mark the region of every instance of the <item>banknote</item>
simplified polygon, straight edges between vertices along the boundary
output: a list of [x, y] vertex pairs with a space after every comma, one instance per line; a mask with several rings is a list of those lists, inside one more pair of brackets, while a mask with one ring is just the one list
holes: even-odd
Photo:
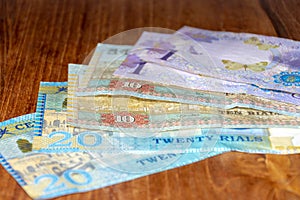
[[[65, 143], [65, 139], [78, 140], [75, 138], [79, 138], [81, 144], [85, 147], [97, 146], [97, 150], [99, 152], [114, 153], [115, 154], [121, 151], [127, 150], [144, 152], [152, 150], [150, 146], [144, 145], [144, 139], [147, 138], [150, 140], [155, 136], [159, 136], [163, 135], [167, 136], [176, 134], [179, 135], [192, 135], [198, 130], [189, 130], [185, 131], [173, 130], [169, 132], [165, 132], [160, 129], [153, 130], [149, 128], [142, 131], [131, 129], [128, 132], [128, 127], [118, 126], [111, 124], [106, 125], [106, 130], [100, 129], [95, 130], [95, 126], [81, 127], [68, 125], [67, 120], [67, 109], [68, 105], [67, 92], [67, 82], [41, 82], [38, 98], [37, 109], [36, 108], [35, 138], [33, 142], [33, 146], [34, 148], [39, 145], [40, 138], [56, 138], [58, 137], [62, 140], [50, 146], [56, 149], [66, 144], [71, 145], [69, 142]], [[168, 144], [160, 147], [159, 151], [169, 152], [173, 152], [173, 149], [168, 149]], [[181, 146], [177, 144], [177, 150], [180, 152], [184, 152], [188, 144], [182, 144]], [[120, 124], [126, 124], [126, 117], [121, 117], [124, 122]], [[114, 127], [116, 131], [109, 131], [107, 129]], [[66, 152], [71, 149], [65, 148]], [[219, 119], [216, 118], [213, 120], [217, 121]], [[69, 100], [72, 104], [72, 99]], [[101, 144], [99, 149], [98, 147]]]
[[70, 109], [68, 113], [68, 121], [71, 125], [80, 127], [113, 131], [134, 131], [138, 132], [143, 131], [149, 132], [149, 129], [152, 131], [161, 131], [196, 128], [205, 128], [209, 127], [213, 128], [255, 128], [278, 127], [289, 127], [298, 128], [300, 123], [300, 118], [277, 114], [272, 112], [241, 108], [236, 108], [225, 110], [205, 106], [184, 104], [168, 102], [164, 102], [126, 97], [115, 97], [99, 96], [97, 97], [89, 97], [77, 98], [77, 104], [70, 105]]
[[130, 180], [151, 174], [196, 162], [215, 155], [223, 153], [222, 151], [217, 152], [211, 151], [204, 154], [194, 153], [185, 154], [167, 153], [169, 154], [157, 153], [139, 155], [122, 152], [118, 154], [105, 154], [86, 152], [53, 153], [37, 152], [32, 150], [33, 129], [35, 122], [34, 114], [30, 114], [8, 120], [0, 123], [1, 136], [0, 139], [0, 163], [22, 187], [31, 198], [36, 199], [46, 199], [74, 193], [89, 191]]
[[[149, 128], [153, 131], [164, 131], [169, 130], [211, 127], [221, 127], [225, 128], [240, 127], [247, 128], [284, 127], [298, 127], [297, 122], [298, 118], [265, 111], [251, 109], [239, 108], [227, 109], [229, 110], [215, 108], [207, 106], [185, 104], [181, 103], [152, 100], [142, 99], [133, 97], [121, 96], [109, 96], [77, 97], [75, 93], [77, 83], [79, 77], [79, 73], [74, 71], [80, 71], [81, 65], [69, 65], [68, 96], [68, 121], [71, 125], [86, 128], [101, 129], [115, 131], [135, 131], [145, 129], [149, 132]], [[276, 120], [278, 125], [273, 124]]]
[[[187, 68], [184, 72], [189, 68], [192, 70], [194, 70], [190, 63], [192, 62], [196, 63], [195, 65], [199, 64], [201, 60], [211, 64], [214, 67], [209, 67], [209, 72], [210, 72], [217, 67], [213, 58], [211, 58], [210, 54], [207, 54], [206, 48], [203, 48], [203, 45], [198, 43], [193, 40], [193, 49], [199, 46], [201, 53], [196, 53], [196, 57], [202, 56], [206, 57], [196, 60], [188, 55], [195, 55], [188, 52], [193, 52], [190, 47], [185, 47], [186, 50], [185, 53], [181, 52], [178, 56], [175, 49], [174, 54], [162, 49], [170, 49], [175, 46], [173, 45], [170, 46], [166, 40], [170, 39], [170, 36], [166, 38], [166, 34], [154, 33], [145, 32], [137, 42], [133, 49], [130, 51], [130, 55], [125, 63], [126, 66], [131, 68], [131, 73], [135, 74], [139, 74], [143, 69], [147, 62], [152, 62], [161, 64], [158, 66], [172, 66], [173, 68], [178, 69], [181, 67]], [[267, 89], [263, 87], [259, 87], [255, 84], [246, 85], [242, 84], [233, 86], [233, 92], [230, 88], [230, 82], [224, 81], [223, 82], [217, 79], [202, 80], [205, 81], [213, 81], [218, 88], [217, 92], [225, 89], [229, 92], [236, 93], [245, 93], [267, 98], [274, 100], [281, 101], [294, 104], [299, 105], [299, 98], [297, 93], [289, 93], [283, 92], [277, 88], [275, 89]], [[188, 36], [186, 43], [183, 39], [178, 45], [185, 46], [191, 40]], [[174, 36], [173, 40], [176, 42], [176, 37], [180, 42], [180, 36], [186, 37], [185, 33], [178, 36]], [[197, 77], [191, 76], [190, 78], [188, 73], [182, 76], [186, 77], [184, 78], [196, 79], [198, 82]], [[165, 55], [169, 59], [162, 59], [160, 58]], [[197, 83], [195, 88], [202, 88]], [[129, 75], [132, 79], [135, 75]], [[209, 88], [213, 89], [209, 84]], [[212, 74], [208, 76], [213, 77]], [[221, 76], [226, 77], [225, 74]], [[225, 85], [227, 86], [220, 87], [220, 86]], [[239, 80], [236, 77], [235, 80]], [[177, 66], [174, 67], [175, 63]], [[201, 69], [206, 69], [202, 67]], [[154, 56], [154, 60], [152, 59]], [[172, 61], [170, 65], [170, 61]]]
[[[144, 81], [152, 82], [164, 85], [168, 84], [168, 85], [197, 90], [206, 91], [226, 93], [241, 94], [246, 94], [286, 103], [293, 104], [300, 106], [299, 95], [295, 93], [289, 93], [278, 90], [271, 90], [259, 87], [255, 85], [233, 82], [210, 77], [197, 75], [171, 68], [167, 67], [151, 62], [147, 62], [141, 59], [138, 55], [134, 54], [130, 54], [120, 66], [114, 73], [114, 75], [119, 77]], [[137, 69], [139, 73], [135, 73]]]
[[155, 132], [171, 130], [199, 128], [251, 128], [282, 127], [291, 127], [298, 128], [300, 123], [299, 118], [279, 114], [265, 111], [242, 108], [235, 108], [226, 110], [213, 108], [207, 106], [183, 104], [179, 103], [139, 99], [130, 97], [108, 96], [84, 97], [80, 97], [68, 96], [68, 99], [77, 99], [68, 105], [68, 115], [67, 122], [72, 125], [77, 127], [97, 129], [113, 131], [139, 132], [143, 131], [150, 132]]
[[[118, 45], [108, 44], [98, 43], [93, 54], [91, 58], [91, 61], [87, 64], [90, 66], [95, 66], [100, 61], [98, 60], [109, 61], [113, 61], [113, 59], [116, 59], [116, 55], [123, 56], [123, 55], [127, 55], [129, 50], [133, 47], [129, 45]], [[116, 48], [117, 47], [119, 48]]]
[[[300, 153], [300, 134], [299, 129], [271, 128], [269, 129], [223, 129], [218, 132], [214, 132], [213, 129], [198, 129], [192, 136], [187, 130], [186, 134], [169, 134], [147, 138], [138, 138], [134, 140], [130, 137], [115, 137], [113, 142], [118, 145], [129, 144], [136, 144], [136, 146], [132, 145], [128, 148], [124, 147], [123, 152], [142, 154], [152, 152], [160, 152], [193, 153], [200, 153], [207, 152], [209, 149], [213, 151], [236, 151], [252, 153], [272, 153], [279, 154]], [[96, 145], [86, 145], [82, 143], [80, 137], [76, 136], [72, 138], [68, 138], [65, 134], [62, 141], [61, 135], [57, 134], [50, 137], [35, 137], [36, 140], [34, 149], [40, 152], [52, 152], [65, 151], [67, 150], [80, 152], [84, 151], [95, 152], [102, 152], [103, 148], [101, 145], [107, 145], [100, 143], [92, 143]], [[95, 137], [101, 138], [101, 134], [98, 132], [93, 135]], [[181, 148], [185, 143], [185, 149]], [[99, 139], [94, 141], [99, 141]], [[54, 147], [53, 145], [58, 145]]]
[[[71, 64], [69, 66], [69, 79], [76, 88], [76, 96], [116, 95], [122, 95], [133, 96], [146, 99], [151, 99], [201, 105], [207, 106], [218, 107], [224, 109], [228, 109], [236, 107], [242, 107], [275, 112], [281, 114], [300, 117], [300, 107], [296, 105], [285, 103], [278, 101], [274, 101], [252, 95], [228, 93], [221, 93], [202, 91], [190, 90], [182, 88], [157, 84], [151, 82], [141, 81], [130, 79], [120, 78], [113, 76], [114, 71], [118, 68], [120, 64], [125, 58], [124, 52], [128, 51], [130, 46], [101, 44], [96, 47], [97, 53], [102, 51], [104, 56], [100, 57], [98, 53], [92, 57], [92, 60], [97, 60], [98, 64], [91, 66]], [[296, 96], [290, 95], [289, 99], [297, 100]], [[76, 83], [74, 77], [78, 77]], [[265, 95], [269, 95], [267, 91], [265, 91]], [[276, 97], [280, 98], [282, 96], [273, 96]], [[113, 60], [115, 62], [109, 62]]]
[[46, 135], [51, 133], [54, 131], [64, 131], [73, 132], [74, 128], [67, 125], [67, 83], [55, 82], [54, 83], [50, 82], [42, 82], [40, 85], [37, 102], [36, 113], [36, 117], [35, 121], [36, 121], [34, 132], [36, 136]]
[[[285, 91], [291, 93], [300, 93], [300, 75], [297, 67], [300, 62], [298, 58], [300, 42], [287, 39], [253, 34], [225, 32], [211, 31], [195, 28], [185, 26], [169, 37], [153, 48], [149, 47], [142, 54], [138, 54], [144, 60], [167, 64], [167, 65], [180, 70], [195, 74], [208, 76], [227, 80], [235, 82], [254, 84], [260, 87], [269, 89]], [[145, 39], [144, 45], [152, 45], [152, 43]]]
[[[96, 47], [89, 63], [88, 67], [81, 72], [84, 73], [80, 75], [80, 80], [78, 83], [78, 88], [86, 88], [95, 74], [94, 70], [97, 65], [100, 61], [102, 62], [106, 62], [111, 65], [120, 65], [120, 63], [124, 60], [125, 56], [132, 46], [124, 45], [114, 45], [98, 43]], [[102, 69], [98, 69], [97, 73], [104, 73], [103, 68]], [[95, 80], [94, 83], [95, 85]]]

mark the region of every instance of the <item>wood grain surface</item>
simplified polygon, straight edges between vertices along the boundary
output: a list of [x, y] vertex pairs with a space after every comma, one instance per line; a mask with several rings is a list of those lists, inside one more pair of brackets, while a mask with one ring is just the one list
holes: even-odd
[[[300, 0], [267, 0], [263, 1], [251, 0], [151, 0], [82, 0], [0, 0], [0, 91], [0, 121], [35, 111], [37, 94], [40, 81], [67, 81], [67, 63], [81, 63], [97, 43], [117, 33], [134, 28], [150, 26], [167, 28], [175, 30], [185, 25], [207, 29], [223, 31], [246, 32], [276, 36], [300, 40]], [[300, 199], [300, 155], [261, 155], [230, 152], [194, 164], [155, 174], [90, 192], [65, 196], [56, 199], [143, 199], [151, 200], [157, 199]], [[6, 171], [1, 166], [0, 171], [0, 199], [30, 199], [22, 189]]]

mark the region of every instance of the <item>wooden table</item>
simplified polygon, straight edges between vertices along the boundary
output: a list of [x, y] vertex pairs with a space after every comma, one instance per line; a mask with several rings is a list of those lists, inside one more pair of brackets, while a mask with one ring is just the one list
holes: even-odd
[[[254, 0], [217, 0], [213, 1], [203, 0], [145, 0], [141, 1], [131, 0], [89, 0], [85, 1], [77, 0], [11, 0], [5, 1], [1, 0], [0, 56], [0, 121], [35, 111], [37, 95], [40, 81], [67, 81], [67, 63], [81, 63], [97, 43], [117, 33], [137, 27], [153, 26], [167, 28], [175, 30], [185, 25], [207, 29], [223, 31], [246, 32], [277, 36], [293, 39], [300, 40], [300, 2], [296, 0], [283, 1], [273, 0], [258, 1]], [[85, 193], [65, 196], [57, 199], [171, 199], [300, 199], [300, 155], [281, 156], [277, 155], [262, 155], [239, 153], [232, 152], [217, 156], [194, 164], [155, 174], [127, 182]], [[1, 166], [0, 171], [0, 199], [30, 199], [22, 189], [6, 171]]]

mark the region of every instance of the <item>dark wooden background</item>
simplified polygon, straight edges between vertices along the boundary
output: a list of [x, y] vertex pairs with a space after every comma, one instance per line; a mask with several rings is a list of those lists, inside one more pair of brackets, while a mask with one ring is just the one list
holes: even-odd
[[[117, 33], [137, 27], [153, 26], [167, 28], [176, 30], [185, 25], [207, 29], [223, 31], [248, 32], [282, 37], [300, 40], [300, 0], [267, 0], [263, 1], [251, 0], [108, 0], [13, 0], [1, 1], [0, 17], [0, 121], [35, 111], [37, 94], [40, 81], [67, 81], [67, 63], [81, 63], [97, 43]], [[277, 155], [262, 155], [239, 153], [232, 152], [221, 155], [190, 165], [141, 178], [90, 192], [65, 196], [57, 199], [156, 199], [288, 199], [300, 199], [300, 155], [281, 156]], [[8, 173], [1, 167], [0, 172], [0, 199], [30, 199], [27, 195]]]

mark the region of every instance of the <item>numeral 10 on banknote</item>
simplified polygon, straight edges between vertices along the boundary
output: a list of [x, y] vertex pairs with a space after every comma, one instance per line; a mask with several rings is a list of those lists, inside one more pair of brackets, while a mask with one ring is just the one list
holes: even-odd
[[133, 91], [150, 92], [154, 92], [154, 86], [152, 85], [147, 84], [143, 84], [133, 80], [124, 81], [116, 80], [111, 80], [110, 83], [109, 87], [112, 89], [121, 89], [121, 88], [129, 91]]
[[102, 114], [101, 117], [103, 124], [119, 126], [120, 127], [127, 127], [127, 128], [136, 126], [140, 127], [144, 125], [149, 124], [149, 118], [147, 115], [139, 114], [135, 114], [133, 115], [129, 113], [123, 112], [119, 112], [121, 113], [111, 114], [112, 113], [106, 114]]
[[123, 87], [133, 88], [137, 89], [142, 87], [142, 85], [136, 82], [130, 82], [126, 81], [126, 83], [125, 81]]

